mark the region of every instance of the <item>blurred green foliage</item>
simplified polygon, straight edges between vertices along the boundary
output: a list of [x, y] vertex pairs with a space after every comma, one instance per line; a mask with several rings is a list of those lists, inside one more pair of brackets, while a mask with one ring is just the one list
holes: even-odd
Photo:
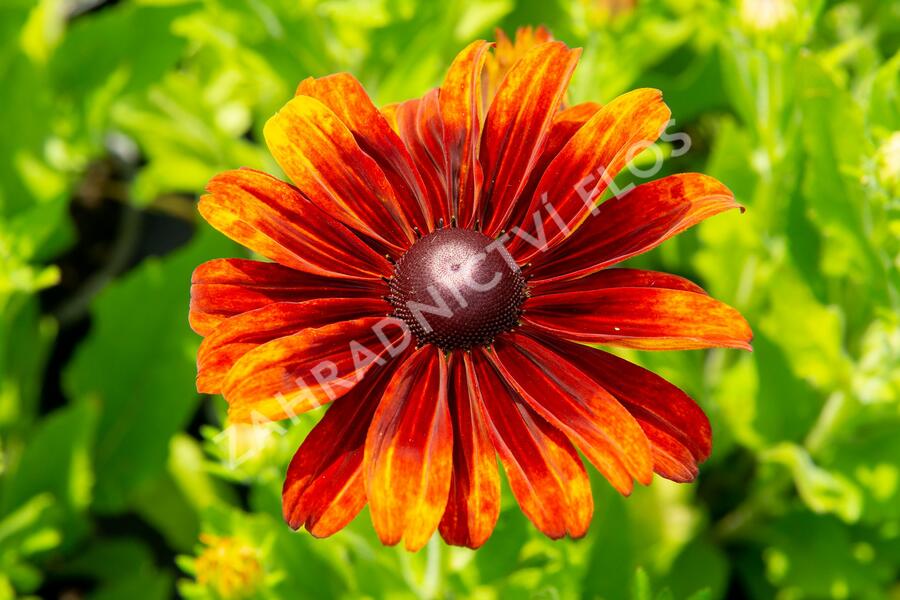
[[[0, 420], [0, 599], [20, 596], [155, 599], [179, 594], [189, 598], [448, 598], [899, 598], [900, 567], [900, 2], [805, 0], [656, 0], [622, 1], [210, 0], [3, 0], [0, 9]], [[317, 415], [262, 439], [222, 434], [223, 401], [194, 393], [194, 358], [198, 342], [186, 320], [190, 271], [203, 260], [243, 252], [194, 217], [193, 201], [213, 173], [243, 165], [279, 172], [262, 143], [261, 128], [304, 77], [346, 70], [356, 74], [381, 104], [420, 95], [440, 80], [454, 53], [475, 37], [493, 38], [493, 28], [542, 23], [584, 54], [570, 93], [573, 100], [607, 100], [635, 86], [661, 87], [680, 129], [691, 135], [691, 152], [666, 162], [666, 172], [700, 170], [724, 180], [749, 210], [717, 217], [633, 263], [688, 276], [743, 312], [757, 332], [752, 355], [729, 351], [628, 354], [685, 389], [702, 404], [713, 422], [716, 449], [695, 485], [657, 481], [625, 500], [595, 476], [596, 515], [585, 540], [549, 542], [527, 523], [507, 491], [497, 531], [478, 552], [447, 547], [436, 538], [416, 556], [378, 544], [366, 514], [328, 541], [289, 531], [279, 517], [283, 469]], [[255, 444], [262, 448], [247, 461], [233, 459]]]

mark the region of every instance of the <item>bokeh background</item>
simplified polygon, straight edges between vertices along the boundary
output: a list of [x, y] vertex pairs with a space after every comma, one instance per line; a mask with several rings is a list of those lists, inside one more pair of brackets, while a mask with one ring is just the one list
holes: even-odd
[[[121, 599], [204, 598], [710, 598], [900, 598], [900, 55], [900, 1], [755, 0], [573, 0], [420, 0], [1, 0], [0, 22], [0, 597]], [[659, 479], [624, 500], [592, 472], [597, 510], [586, 538], [553, 542], [542, 537], [522, 516], [507, 490], [497, 531], [479, 552], [447, 547], [436, 538], [417, 555], [379, 545], [365, 511], [346, 530], [326, 541], [290, 531], [280, 519], [280, 487], [289, 458], [319, 414], [285, 431], [224, 435], [224, 401], [194, 392], [196, 337], [187, 324], [190, 271], [203, 260], [244, 252], [198, 219], [194, 204], [208, 177], [241, 165], [279, 172], [261, 140], [261, 125], [289, 98], [300, 79], [345, 70], [359, 77], [380, 104], [417, 96], [438, 83], [454, 54], [471, 40], [529, 24], [547, 24], [558, 38], [585, 49], [569, 99], [606, 101], [635, 86], [662, 88], [680, 130], [691, 135], [691, 152], [667, 161], [664, 173], [695, 170], [715, 175], [732, 188], [748, 212], [721, 215], [632, 263], [687, 276], [744, 313], [756, 331], [754, 350], [627, 354], [686, 389], [712, 419], [716, 447], [695, 485], [676, 485]]]

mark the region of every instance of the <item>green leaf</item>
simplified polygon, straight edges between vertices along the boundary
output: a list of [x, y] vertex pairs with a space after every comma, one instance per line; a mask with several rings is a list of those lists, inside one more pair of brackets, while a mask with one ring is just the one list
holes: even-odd
[[[0, 293], [0, 309], [3, 313], [0, 319], [0, 430], [8, 434], [17, 429], [20, 434], [30, 426], [36, 411], [41, 388], [45, 361], [56, 332], [56, 327], [53, 322], [40, 316], [37, 298], [19, 294], [5, 297]], [[15, 438], [7, 438], [7, 452], [10, 444], [21, 444], [19, 435]]]
[[95, 450], [97, 476], [96, 509], [106, 512], [123, 510], [136, 487], [160, 474], [165, 467], [171, 436], [184, 427], [197, 405], [199, 397], [194, 390], [195, 357], [199, 339], [191, 330], [187, 321], [190, 278], [193, 269], [207, 259], [232, 253], [233, 245], [210, 228], [202, 227], [190, 245], [161, 260], [150, 259], [98, 295], [91, 309], [95, 325], [64, 373], [64, 387], [71, 398], [98, 403], [102, 410]]
[[147, 572], [138, 572], [126, 577], [120, 577], [102, 586], [89, 596], [89, 600], [118, 600], [124, 598], [131, 600], [166, 600], [172, 597], [173, 577], [170, 573], [154, 570]]
[[725, 598], [730, 571], [729, 558], [723, 550], [699, 537], [686, 546], [672, 564], [662, 582], [672, 593], [675, 598], [696, 599]]
[[814, 513], [833, 513], [849, 523], [859, 520], [862, 510], [862, 496], [859, 488], [843, 475], [829, 471], [815, 464], [807, 452], [799, 446], [785, 443], [776, 446], [762, 454], [761, 460], [784, 465], [792, 472], [799, 496]]
[[863, 521], [875, 524], [900, 520], [900, 422], [887, 422], [864, 428], [853, 438], [842, 443], [835, 449], [834, 470], [856, 486], [862, 492], [864, 508], [861, 514]]
[[61, 409], [49, 415], [37, 425], [21, 457], [10, 469], [4, 480], [1, 506], [4, 513], [21, 505], [29, 499], [39, 494], [51, 493], [59, 504], [70, 511], [83, 510], [89, 504], [95, 476], [91, 467], [90, 445], [93, 438], [97, 420], [97, 407], [92, 403], [84, 402]]
[[825, 241], [820, 266], [825, 274], [871, 284], [870, 293], [882, 301], [886, 296], [883, 264], [871, 244], [872, 227], [865, 216], [868, 199], [862, 184], [862, 162], [873, 150], [865, 135], [864, 119], [860, 108], [836, 80], [813, 56], [803, 58], [799, 69], [801, 86], [800, 109], [803, 116], [803, 143], [808, 155], [804, 191], [812, 218], [820, 228]]
[[62, 94], [73, 95], [77, 98], [88, 98], [95, 90], [100, 89], [117, 73], [125, 73], [126, 81], [120, 89], [121, 95], [142, 90], [163, 76], [174, 64], [185, 48], [186, 41], [173, 35], [171, 28], [174, 20], [198, 6], [195, 1], [153, 6], [130, 3], [77, 20], [72, 26], [54, 54], [50, 64], [53, 80]]
[[777, 285], [770, 290], [772, 299], [770, 311], [759, 321], [759, 325], [771, 340], [777, 340], [795, 375], [807, 380], [820, 389], [828, 390], [850, 384], [851, 364], [843, 347], [844, 323], [843, 315], [839, 307], [822, 305], [815, 297], [810, 289], [794, 270], [785, 267], [772, 276]]
[[650, 581], [646, 572], [643, 568], [638, 567], [635, 572], [631, 584], [631, 600], [652, 600], [652, 593]]
[[877, 563], [854, 551], [854, 546], [858, 543], [852, 532], [834, 517], [816, 515], [806, 512], [794, 511], [773, 523], [766, 535], [769, 540], [763, 554], [768, 579], [786, 594], [802, 594], [807, 597], [818, 598], [853, 598], [882, 597], [878, 590], [883, 583], [892, 577], [891, 573], [882, 569]]
[[94, 541], [69, 560], [62, 570], [64, 574], [71, 576], [85, 576], [104, 581], [108, 581], [123, 578], [129, 578], [132, 574], [152, 570], [154, 563], [153, 552], [148, 546], [136, 539], [128, 538], [94, 539]]

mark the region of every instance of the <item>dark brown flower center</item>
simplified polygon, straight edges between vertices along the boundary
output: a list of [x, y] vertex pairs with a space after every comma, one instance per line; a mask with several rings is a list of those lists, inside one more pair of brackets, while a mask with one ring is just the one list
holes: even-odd
[[490, 344], [498, 334], [511, 329], [518, 324], [522, 304], [526, 296], [526, 284], [520, 270], [501, 244], [476, 231], [454, 228], [447, 228], [434, 231], [416, 242], [397, 263], [390, 284], [390, 301], [395, 309], [394, 314], [408, 325], [420, 344], [432, 343], [444, 350], [468, 349], [477, 346]]

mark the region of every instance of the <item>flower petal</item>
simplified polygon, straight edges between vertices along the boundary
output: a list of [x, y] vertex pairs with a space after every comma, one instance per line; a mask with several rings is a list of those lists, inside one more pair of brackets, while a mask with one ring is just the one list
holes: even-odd
[[326, 276], [359, 279], [376, 279], [392, 273], [392, 267], [386, 259], [375, 252], [322, 210], [311, 203], [293, 187], [267, 174], [249, 169], [241, 169], [217, 174], [207, 185], [208, 194], [201, 198], [198, 209], [203, 216], [212, 226], [239, 243], [285, 266], [301, 271]]
[[614, 268], [599, 271], [590, 275], [573, 280], [557, 279], [529, 281], [529, 289], [532, 296], [537, 296], [562, 292], [576, 293], [603, 288], [644, 287], [683, 290], [701, 294], [707, 294], [702, 288], [687, 279], [674, 275], [662, 272], [622, 268]]
[[[633, 158], [656, 140], [669, 120], [670, 112], [658, 90], [639, 89], [618, 97], [597, 111], [591, 119], [575, 133], [546, 169], [531, 198], [524, 221], [517, 235], [509, 244], [509, 251], [521, 262], [528, 262], [537, 254], [551, 248], [579, 226], [591, 212], [597, 199], [606, 188], [609, 181]], [[558, 225], [561, 220], [566, 226]]]
[[479, 198], [483, 175], [478, 158], [481, 122], [481, 107], [482, 73], [490, 44], [484, 41], [476, 41], [467, 46], [453, 61], [440, 88], [440, 108], [444, 129], [444, 142], [449, 158], [449, 172], [451, 213], [462, 227], [471, 227], [476, 214], [476, 204]]
[[288, 469], [283, 487], [282, 504], [284, 519], [294, 529], [304, 527], [317, 537], [329, 536], [346, 526], [360, 511], [366, 503], [363, 467], [364, 446], [367, 432], [380, 399], [391, 376], [401, 361], [393, 360], [383, 367], [371, 370], [356, 387], [329, 407], [321, 421], [312, 429], [295, 454]]
[[508, 381], [535, 411], [564, 433], [573, 442], [620, 493], [627, 495], [631, 492], [634, 478], [645, 485], [651, 483], [653, 468], [649, 444], [642, 429], [628, 411], [619, 404], [617, 400], [568, 361], [531, 337], [516, 333], [507, 333], [497, 339], [489, 355]]
[[373, 419], [365, 444], [366, 489], [374, 526], [382, 542], [391, 546], [403, 540], [407, 550], [415, 551], [425, 545], [438, 526], [447, 503], [453, 462], [453, 435], [447, 400], [447, 364], [442, 351], [430, 344], [415, 352], [405, 364], [399, 368], [389, 383]]
[[471, 392], [468, 372], [471, 368], [470, 359], [465, 353], [450, 360], [449, 406], [454, 429], [453, 456], [453, 472], [447, 506], [440, 524], [440, 533], [448, 544], [478, 548], [487, 540], [493, 530], [499, 515], [500, 505], [500, 482], [496, 454], [479, 404], [480, 400]]
[[445, 224], [449, 224], [451, 216], [449, 195], [450, 191], [449, 171], [450, 167], [450, 158], [444, 142], [444, 127], [441, 119], [438, 89], [433, 89], [420, 99], [409, 100], [398, 105], [395, 113], [399, 134], [411, 154], [422, 179], [426, 197], [434, 220], [442, 219]]
[[482, 192], [480, 211], [485, 233], [492, 237], [505, 225], [542, 151], [552, 120], [560, 105], [580, 53], [579, 49], [571, 50], [559, 42], [548, 42], [535, 47], [522, 56], [505, 77], [487, 113], [480, 143], [480, 161], [484, 171], [484, 185]]
[[399, 103], [391, 103], [381, 107], [380, 111], [390, 126], [393, 131], [399, 135], [399, 127], [397, 121], [397, 110], [399, 106]]
[[536, 279], [571, 279], [591, 273], [647, 251], [709, 217], [729, 209], [741, 208], [728, 188], [714, 178], [694, 172], [670, 176], [643, 184], [622, 195], [611, 198], [597, 207], [595, 214], [587, 219], [570, 237], [548, 252], [533, 256], [534, 268], [530, 271]]
[[381, 364], [407, 347], [410, 341], [410, 334], [402, 321], [384, 317], [371, 317], [345, 321], [313, 329], [305, 329], [295, 334], [270, 341], [248, 352], [234, 364], [224, 381], [223, 394], [229, 405], [229, 421], [234, 422], [250, 422], [267, 419], [276, 420], [291, 417], [335, 400], [348, 392], [374, 364]]
[[603, 288], [585, 292], [549, 294], [530, 298], [525, 302], [523, 320], [546, 332], [553, 333], [570, 340], [608, 344], [648, 350], [680, 350], [713, 347], [725, 347], [751, 349], [752, 333], [748, 324], [737, 310], [704, 294], [672, 289], [627, 287], [623, 288]]
[[[521, 198], [532, 198], [543, 174], [549, 165], [578, 130], [600, 109], [602, 105], [592, 102], [585, 102], [562, 110], [554, 116], [544, 147], [534, 167], [529, 176], [529, 180], [522, 192]], [[528, 213], [529, 203], [525, 202], [518, 202], [507, 223], [521, 223], [525, 221]]]
[[546, 42], [553, 41], [553, 36], [545, 26], [541, 25], [537, 27], [525, 26], [517, 28], [513, 41], [501, 28], [495, 28], [495, 51], [487, 58], [482, 84], [485, 105], [489, 105], [496, 94], [498, 88], [510, 69], [519, 59], [522, 55], [535, 46]]
[[651, 418], [639, 418], [640, 411], [635, 410], [635, 417], [641, 425], [650, 442], [654, 463], [654, 472], [665, 478], [680, 483], [685, 483], [693, 481], [699, 473], [697, 460], [683, 443], [668, 432], [666, 428], [660, 425]]
[[363, 151], [374, 159], [385, 173], [394, 191], [400, 207], [409, 223], [418, 227], [423, 232], [432, 230], [432, 215], [424, 194], [422, 181], [406, 148], [385, 117], [374, 105], [363, 87], [356, 78], [348, 73], [339, 73], [321, 78], [306, 78], [297, 88], [296, 94], [316, 98], [336, 114], [351, 132]]
[[696, 474], [696, 463], [704, 460], [711, 454], [712, 434], [709, 420], [699, 406], [683, 391], [652, 372], [621, 358], [598, 349], [543, 334], [540, 339], [585, 374], [607, 390], [638, 420], [648, 437], [654, 450], [655, 470], [665, 477], [679, 481]]
[[297, 302], [279, 302], [230, 318], [204, 339], [199, 348], [197, 362], [198, 366], [197, 387], [199, 393], [219, 393], [228, 373], [237, 361], [248, 352], [270, 341], [295, 334], [307, 328], [317, 328], [334, 323], [368, 317], [384, 316], [392, 309], [385, 301], [377, 299], [339, 298], [326, 298]]
[[405, 219], [396, 196], [384, 172], [375, 161], [362, 150], [349, 129], [334, 112], [317, 100], [308, 96], [296, 96], [265, 124], [264, 131], [265, 139], [276, 161], [299, 189], [316, 204], [336, 219], [355, 230], [379, 242], [397, 255], [407, 248], [414, 240], [409, 224]]
[[472, 393], [481, 404], [493, 443], [506, 473], [511, 489], [523, 512], [541, 532], [555, 540], [567, 535], [575, 538], [583, 536], [587, 530], [594, 510], [589, 479], [577, 452], [565, 436], [527, 406], [496, 369], [486, 355], [479, 351], [471, 354], [471, 362], [468, 367]]
[[383, 280], [355, 280], [326, 277], [300, 272], [274, 263], [242, 259], [216, 259], [204, 263], [197, 267], [192, 276], [190, 311], [190, 323], [195, 332], [205, 337], [227, 318], [278, 302], [296, 302], [325, 297], [360, 298], [379, 298], [388, 292]]

